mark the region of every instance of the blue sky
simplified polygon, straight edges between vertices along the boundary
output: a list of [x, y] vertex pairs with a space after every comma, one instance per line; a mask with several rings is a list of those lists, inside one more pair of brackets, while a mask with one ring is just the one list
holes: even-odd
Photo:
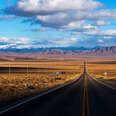
[[71, 0], [67, 2], [67, 0], [1, 0], [0, 3], [0, 47], [1, 49], [12, 48], [28, 48], [32, 47], [36, 48], [45, 47], [67, 47], [71, 46], [76, 47], [85, 47], [108, 46], [115, 46], [116, 44], [116, 1], [114, 0]]

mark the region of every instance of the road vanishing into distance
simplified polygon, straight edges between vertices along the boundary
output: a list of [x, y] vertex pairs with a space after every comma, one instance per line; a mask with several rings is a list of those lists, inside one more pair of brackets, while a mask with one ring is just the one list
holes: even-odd
[[84, 70], [82, 75], [74, 82], [66, 86], [42, 96], [30, 101], [30, 102], [24, 104], [14, 108], [13, 109], [6, 112], [0, 114], [2, 116], [116, 116], [116, 88], [111, 88], [113, 87], [109, 86], [104, 82], [104, 83], [88, 75], [87, 71], [86, 70], [86, 64], [84, 61]]

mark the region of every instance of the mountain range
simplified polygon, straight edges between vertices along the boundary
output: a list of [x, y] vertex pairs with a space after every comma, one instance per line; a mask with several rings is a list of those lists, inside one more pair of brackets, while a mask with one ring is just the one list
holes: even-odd
[[60, 57], [100, 57], [98, 56], [103, 57], [115, 57], [116, 55], [116, 46], [112, 46], [110, 47], [98, 47], [89, 49], [85, 48], [74, 48], [72, 47], [71, 49], [67, 48], [63, 49], [65, 48], [58, 48], [60, 49], [56, 48], [42, 49], [42, 48], [36, 51], [23, 49], [22, 51], [22, 49], [18, 50], [19, 49], [14, 49], [14, 51], [0, 51], [0, 60], [4, 61], [11, 60], [9, 61], [13, 60], [12, 61], [16, 60], [17, 61], [24, 60], [28, 61], [26, 60], [34, 60], [32, 59], [36, 60], [40, 58], [44, 58], [44, 59], [46, 58], [57, 57], [55, 58]]
[[[41, 52], [45, 52], [47, 50], [73, 50], [71, 51], [76, 50], [89, 50], [94, 48], [91, 48], [79, 47], [75, 47], [69, 46], [71, 47], [56, 47], [42, 48], [32, 48], [34, 47], [30, 48], [10, 48], [0, 49], [0, 51], [7, 52], [11, 52], [24, 53], [30, 53]], [[96, 47], [95, 46], [95, 48], [96, 48]], [[98, 47], [97, 46], [97, 48], [98, 48]]]

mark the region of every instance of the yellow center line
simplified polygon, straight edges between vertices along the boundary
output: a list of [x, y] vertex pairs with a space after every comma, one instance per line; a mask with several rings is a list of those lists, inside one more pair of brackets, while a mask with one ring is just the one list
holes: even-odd
[[83, 95], [82, 108], [82, 116], [90, 116], [89, 104], [88, 99], [87, 85], [87, 77], [85, 73], [84, 76], [84, 82]]

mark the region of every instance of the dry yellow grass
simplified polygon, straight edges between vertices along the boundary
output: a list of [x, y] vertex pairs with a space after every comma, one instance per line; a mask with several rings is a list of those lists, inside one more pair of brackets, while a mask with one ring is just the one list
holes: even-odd
[[[19, 68], [28, 68], [26, 67], [31, 68], [38, 68], [37, 72], [47, 72], [45, 71], [52, 72], [57, 70], [61, 71], [59, 70], [63, 71], [67, 71], [69, 72], [81, 70], [79, 69], [82, 68], [82, 61], [74, 60], [70, 60], [66, 61], [55, 61], [51, 62], [53, 61], [48, 62], [50, 61], [46, 62], [40, 62], [42, 61], [38, 62], [0, 62], [0, 67], [9, 67], [10, 64], [10, 68], [16, 67]], [[31, 72], [32, 70], [33, 69], [29, 70]], [[32, 71], [36, 72], [35, 70]], [[15, 68], [14, 70], [16, 70]], [[41, 69], [43, 70], [40, 70]], [[8, 73], [8, 70], [7, 71]]]
[[[23, 97], [36, 94], [46, 90], [49, 88], [63, 84], [76, 78], [80, 76], [83, 70], [83, 66], [82, 62], [78, 61], [57, 61], [55, 62], [1, 62], [0, 65], [1, 69], [3, 69], [3, 67], [7, 67], [3, 71], [7, 73], [0, 73], [0, 102], [1, 104], [7, 102], [16, 100]], [[12, 67], [23, 67], [23, 69], [17, 69], [13, 68], [12, 70]], [[59, 72], [59, 74], [57, 75], [52, 72]], [[15, 71], [19, 71], [19, 72], [17, 73], [11, 73]], [[8, 73], [9, 69], [9, 65], [10, 67], [10, 73]], [[66, 74], [62, 74], [61, 72], [66, 72]], [[40, 68], [38, 69], [33, 69], [29, 69], [32, 68]], [[28, 67], [28, 74], [26, 71], [27, 71], [27, 65]], [[23, 73], [24, 72], [26, 72], [27, 73]], [[42, 68], [41, 70], [39, 69]], [[19, 73], [20, 72], [22, 73]], [[35, 73], [32, 73], [33, 72]]]
[[[112, 59], [110, 58], [101, 58], [103, 59], [98, 59], [88, 60], [87, 69], [89, 74], [94, 77], [98, 78], [111, 79], [116, 79], [116, 61], [113, 57]], [[105, 72], [107, 72], [107, 75], [105, 75]]]

